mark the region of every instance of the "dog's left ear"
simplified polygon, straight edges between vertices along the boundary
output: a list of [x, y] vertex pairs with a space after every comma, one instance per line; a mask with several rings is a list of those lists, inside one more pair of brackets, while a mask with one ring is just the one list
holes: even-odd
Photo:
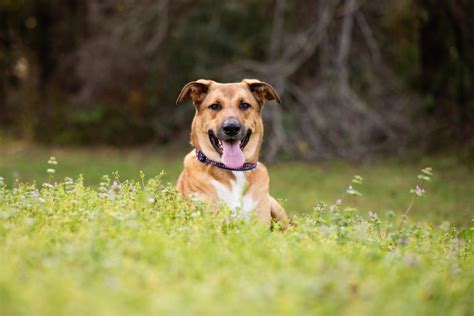
[[279, 103], [281, 103], [281, 99], [273, 87], [269, 84], [265, 82], [260, 81], [256, 79], [243, 79], [242, 82], [247, 85], [249, 89], [252, 93], [259, 103], [263, 104], [267, 100], [275, 100]]
[[210, 85], [215, 82], [211, 80], [202, 79], [198, 79], [200, 80], [190, 82], [185, 85], [182, 89], [176, 101], [176, 105], [188, 99], [192, 99], [194, 105], [198, 106], [205, 98], [208, 92]]

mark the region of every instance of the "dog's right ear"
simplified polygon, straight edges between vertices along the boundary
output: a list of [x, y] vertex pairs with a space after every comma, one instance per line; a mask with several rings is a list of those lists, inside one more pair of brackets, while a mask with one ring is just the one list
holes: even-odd
[[178, 104], [189, 99], [191, 99], [194, 105], [197, 106], [203, 101], [207, 94], [210, 86], [215, 81], [203, 79], [198, 79], [200, 80], [190, 82], [185, 85], [182, 89], [175, 103]]

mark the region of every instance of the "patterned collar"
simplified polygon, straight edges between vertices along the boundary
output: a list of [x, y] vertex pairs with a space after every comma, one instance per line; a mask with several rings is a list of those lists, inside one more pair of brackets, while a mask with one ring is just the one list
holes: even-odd
[[247, 162], [244, 163], [242, 167], [238, 168], [231, 168], [222, 163], [208, 159], [203, 152], [202, 152], [198, 149], [195, 150], [195, 151], [197, 159], [201, 162], [207, 164], [223, 169], [233, 171], [247, 171], [255, 169], [257, 166], [257, 162], [253, 163]]

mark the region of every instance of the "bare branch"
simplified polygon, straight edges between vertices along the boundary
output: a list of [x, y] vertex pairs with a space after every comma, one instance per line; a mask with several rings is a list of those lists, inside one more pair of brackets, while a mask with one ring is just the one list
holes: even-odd
[[371, 29], [363, 13], [359, 11], [359, 12], [356, 13], [356, 20], [359, 27], [360, 28], [366, 42], [370, 51], [373, 63], [378, 67], [381, 63], [381, 56], [379, 47]]

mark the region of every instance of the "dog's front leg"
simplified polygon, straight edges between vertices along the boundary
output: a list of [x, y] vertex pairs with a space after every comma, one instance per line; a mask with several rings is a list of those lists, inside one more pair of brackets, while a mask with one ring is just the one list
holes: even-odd
[[269, 226], [271, 225], [271, 219], [272, 221], [270, 210], [271, 204], [270, 206], [270, 201], [267, 199], [261, 199], [257, 204], [254, 210], [254, 212], [258, 219], [259, 219], [263, 222]]
[[278, 221], [284, 222], [285, 223], [289, 222], [289, 219], [284, 209], [274, 198], [270, 196], [269, 198], [270, 198], [271, 211], [270, 211], [272, 219]]

